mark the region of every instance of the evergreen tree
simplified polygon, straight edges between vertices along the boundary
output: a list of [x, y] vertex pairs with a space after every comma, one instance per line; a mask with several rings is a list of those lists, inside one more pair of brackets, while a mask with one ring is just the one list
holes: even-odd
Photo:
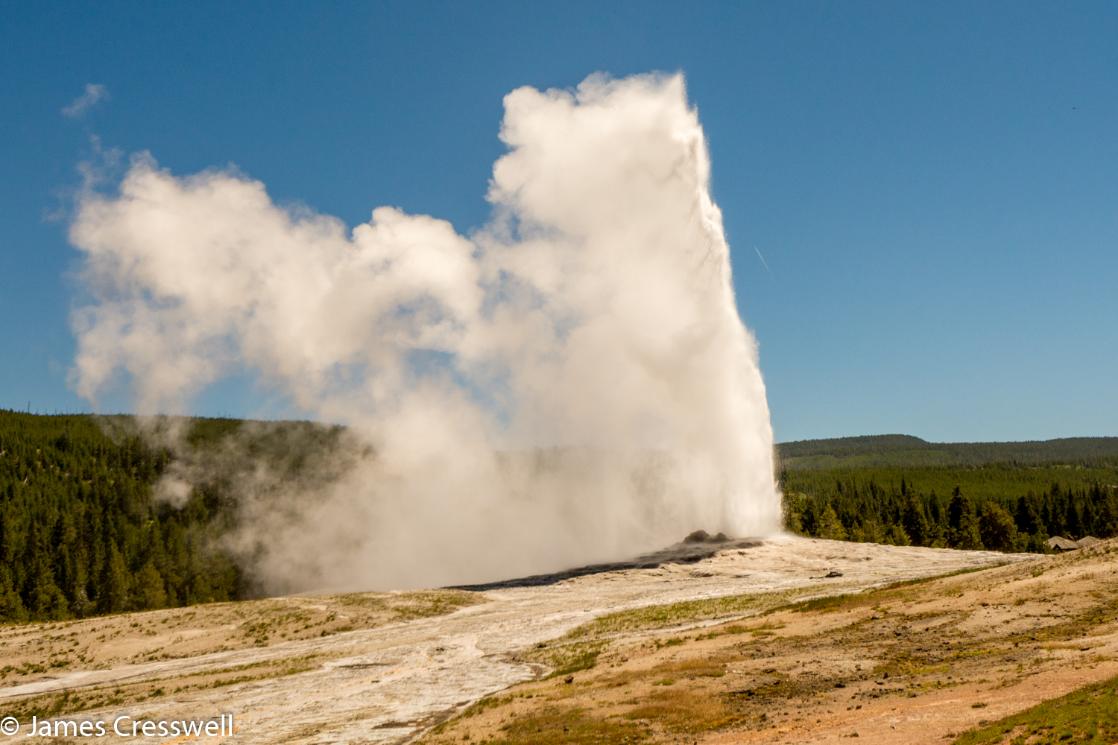
[[17, 622], [27, 620], [28, 614], [20, 596], [15, 588], [11, 574], [7, 566], [0, 564], [0, 621], [7, 622]]
[[972, 502], [956, 487], [948, 507], [948, 544], [953, 548], [968, 550], [980, 550], [984, 547], [980, 532], [978, 519]]
[[129, 582], [126, 563], [114, 540], [110, 545], [102, 571], [97, 603], [98, 611], [102, 613], [114, 613], [126, 610], [128, 606], [129, 590]]
[[800, 518], [803, 534], [810, 536], [819, 536], [820, 527], [819, 522], [819, 517], [816, 510], [815, 500], [811, 499], [805, 501]]
[[901, 524], [910, 540], [914, 545], [927, 545], [931, 542], [929, 526], [922, 502], [910, 494], [905, 498], [901, 521]]
[[137, 574], [135, 582], [135, 599], [134, 608], [141, 610], [148, 610], [161, 608], [165, 606], [167, 598], [164, 582], [162, 577], [152, 562], [148, 561]]
[[964, 515], [962, 519], [960, 529], [954, 533], [952, 547], [962, 550], [981, 550], [985, 548], [984, 544], [981, 538], [979, 523], [976, 514], [972, 511]]
[[846, 531], [839, 519], [833, 507], [828, 503], [819, 518], [819, 530], [818, 537], [833, 540], [845, 540], [847, 536]]
[[1017, 531], [1014, 519], [1007, 510], [996, 503], [991, 501], [986, 501], [980, 506], [978, 518], [978, 528], [982, 543], [987, 549], [1001, 551], [1012, 551], [1017, 545]]
[[856, 525], [850, 532], [850, 540], [858, 542], [879, 543], [885, 543], [885, 532], [882, 528], [880, 522], [873, 518], [868, 518]]
[[1016, 505], [1014, 517], [1016, 527], [1019, 532], [1027, 534], [1035, 534], [1040, 527], [1041, 521], [1036, 498], [1032, 495], [1018, 497]]
[[1065, 498], [1064, 515], [1065, 515], [1064, 526], [1069, 538], [1076, 539], [1083, 537], [1085, 533], [1083, 529], [1082, 515], [1070, 492]]
[[1099, 500], [1101, 501], [1096, 520], [1096, 533], [1098, 537], [1118, 535], [1118, 490], [1109, 489], [1107, 494]]
[[904, 546], [911, 545], [911, 540], [901, 525], [894, 523], [889, 528], [886, 533], [884, 543], [891, 545]]

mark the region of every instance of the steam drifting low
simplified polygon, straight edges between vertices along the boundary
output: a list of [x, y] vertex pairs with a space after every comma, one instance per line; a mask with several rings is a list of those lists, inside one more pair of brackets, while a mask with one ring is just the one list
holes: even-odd
[[[702, 130], [678, 76], [588, 77], [575, 91], [518, 89], [506, 96], [501, 136], [509, 151], [495, 163], [489, 193], [494, 215], [486, 228], [466, 237], [438, 218], [382, 207], [350, 232], [337, 218], [274, 205], [260, 182], [223, 170], [176, 178], [147, 156], [135, 157], [116, 194], [88, 190], [81, 195], [69, 237], [83, 255], [83, 279], [94, 301], [73, 316], [79, 346], [74, 372], [76, 390], [89, 399], [125, 379], [141, 414], [184, 410], [198, 391], [230, 374], [248, 373], [320, 420], [345, 423], [348, 432], [329, 480], [280, 484], [248, 469], [237, 478], [241, 525], [228, 546], [251, 560], [251, 571], [272, 589], [403, 587], [481, 581], [625, 556], [673, 542], [695, 528], [749, 536], [777, 530], [780, 510], [773, 475], [772, 432], [755, 342], [736, 312], [720, 212], [708, 193], [709, 162]], [[182, 495], [196, 474], [186, 466], [169, 473], [161, 493]]]

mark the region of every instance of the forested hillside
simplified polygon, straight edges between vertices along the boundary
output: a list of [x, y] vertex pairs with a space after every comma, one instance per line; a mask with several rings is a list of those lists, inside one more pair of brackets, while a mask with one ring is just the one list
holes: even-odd
[[96, 420], [88, 416], [42, 416], [0, 411], [0, 618], [12, 620], [80, 617], [92, 614], [153, 608], [235, 598], [244, 591], [236, 565], [212, 546], [212, 537], [221, 530], [223, 510], [219, 494], [199, 489], [180, 510], [152, 501], [152, 486], [168, 463], [169, 453], [146, 446], [124, 418]]
[[1118, 438], [1073, 438], [1039, 442], [1003, 443], [930, 443], [903, 434], [788, 443], [778, 446], [787, 528], [811, 536], [860, 541], [1012, 551], [1043, 551], [1050, 536], [1074, 538], [1118, 536]]
[[[213, 477], [191, 491], [177, 507], [153, 499], [153, 488], [171, 461], [170, 451], [150, 445], [160, 437], [141, 437], [132, 417], [94, 417], [86, 415], [41, 416], [0, 410], [0, 620], [57, 619], [243, 598], [254, 594], [249, 580], [222, 548], [221, 538], [236, 518], [235, 503], [225, 474], [215, 469]], [[161, 420], [159, 426], [182, 428], [181, 439], [195, 456], [228, 443], [227, 435], [238, 434], [236, 455], [251, 469], [253, 462], [264, 462], [281, 478], [311, 470], [314, 453], [326, 451], [339, 428], [324, 428], [304, 423], [248, 423], [230, 419]]]
[[[315, 457], [333, 451], [341, 430], [297, 422], [265, 423], [223, 419], [161, 420], [163, 428], [178, 428], [197, 465], [208, 450], [223, 452], [223, 465], [175, 506], [153, 499], [154, 486], [172, 462], [169, 450], [151, 445], [158, 437], [141, 437], [131, 417], [43, 416], [0, 410], [0, 620], [58, 619], [249, 597], [255, 593], [250, 578], [223, 549], [221, 539], [238, 517], [227, 466], [231, 459], [248, 468], [264, 462], [280, 483], [298, 478], [327, 479], [339, 459]], [[1047, 536], [1118, 536], [1118, 438], [1084, 438], [1035, 443], [936, 444], [898, 435], [789, 443], [779, 446], [787, 528], [806, 535], [865, 541], [1004, 550], [1044, 550]], [[230, 458], [229, 441], [238, 443]]]
[[876, 435], [790, 442], [777, 445], [780, 462], [787, 468], [796, 470], [872, 466], [978, 466], [996, 463], [1020, 465], [1118, 463], [1118, 437], [1066, 438], [1043, 441], [968, 443], [933, 443], [908, 435]]

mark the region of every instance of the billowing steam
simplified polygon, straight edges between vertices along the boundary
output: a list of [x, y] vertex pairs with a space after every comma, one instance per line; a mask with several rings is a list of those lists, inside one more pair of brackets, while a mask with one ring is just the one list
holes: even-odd
[[[79, 347], [74, 377], [78, 392], [92, 400], [124, 372], [140, 413], [183, 410], [197, 391], [227, 375], [249, 373], [321, 420], [348, 425], [330, 479], [281, 482], [246, 470], [238, 480], [242, 526], [230, 545], [251, 558], [256, 575], [274, 589], [417, 586], [485, 580], [622, 556], [669, 544], [695, 528], [752, 536], [778, 529], [779, 499], [774, 485], [771, 426], [755, 343], [736, 312], [721, 216], [708, 191], [709, 163], [702, 130], [678, 77], [588, 78], [575, 92], [521, 88], [507, 95], [501, 137], [510, 150], [495, 164], [489, 195], [495, 213], [489, 225], [472, 236], [459, 235], [448, 222], [383, 206], [350, 232], [337, 218], [276, 206], [261, 183], [218, 169], [177, 178], [146, 157], [135, 158], [115, 195], [87, 191], [80, 200], [70, 239], [84, 254], [84, 279], [95, 302], [74, 315]], [[192, 468], [175, 468], [162, 488], [171, 500], [188, 494]]]

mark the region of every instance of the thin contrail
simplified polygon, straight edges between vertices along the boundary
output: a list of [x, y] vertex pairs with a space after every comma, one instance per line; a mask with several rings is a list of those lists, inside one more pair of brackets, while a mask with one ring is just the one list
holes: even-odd
[[764, 257], [756, 245], [752, 246], [765, 269], [768, 273], [772, 274], [771, 270]]

